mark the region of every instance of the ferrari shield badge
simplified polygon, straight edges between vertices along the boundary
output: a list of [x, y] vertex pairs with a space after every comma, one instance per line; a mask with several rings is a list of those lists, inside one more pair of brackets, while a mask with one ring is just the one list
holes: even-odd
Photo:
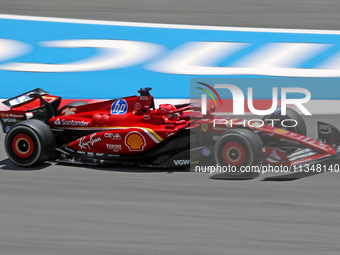
[[203, 123], [201, 126], [203, 132], [206, 132], [208, 129], [208, 124], [207, 123]]

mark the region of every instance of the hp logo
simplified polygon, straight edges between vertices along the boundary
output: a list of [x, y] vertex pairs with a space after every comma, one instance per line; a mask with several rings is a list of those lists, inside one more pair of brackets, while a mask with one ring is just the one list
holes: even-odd
[[111, 109], [111, 113], [114, 114], [124, 114], [126, 113], [128, 109], [128, 105], [127, 102], [123, 99], [119, 99], [117, 100], [112, 104]]

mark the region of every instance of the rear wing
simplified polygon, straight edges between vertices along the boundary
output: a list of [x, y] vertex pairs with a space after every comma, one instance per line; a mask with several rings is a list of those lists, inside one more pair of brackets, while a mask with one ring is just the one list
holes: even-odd
[[37, 88], [35, 89], [30, 91], [19, 95], [13, 98], [3, 101], [2, 103], [8, 107], [12, 109], [13, 108], [18, 107], [35, 99], [39, 96], [47, 95], [49, 93], [39, 88]]

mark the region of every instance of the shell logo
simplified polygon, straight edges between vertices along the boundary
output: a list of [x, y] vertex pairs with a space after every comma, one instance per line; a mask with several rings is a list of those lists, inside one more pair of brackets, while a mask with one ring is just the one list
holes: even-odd
[[131, 131], [133, 132], [128, 133], [125, 138], [125, 144], [129, 149], [131, 151], [140, 151], [144, 150], [146, 143], [144, 136], [140, 133], [136, 131]]
[[288, 132], [287, 130], [281, 129], [275, 129], [274, 131], [277, 133], [284, 134]]

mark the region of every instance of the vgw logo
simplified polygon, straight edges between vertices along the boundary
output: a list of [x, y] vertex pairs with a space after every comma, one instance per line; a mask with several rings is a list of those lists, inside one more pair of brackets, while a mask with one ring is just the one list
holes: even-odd
[[173, 160], [174, 164], [177, 165], [189, 165], [190, 164], [190, 160], [189, 159], [187, 160]]
[[127, 112], [128, 106], [127, 102], [123, 99], [119, 99], [117, 100], [112, 104], [111, 109], [111, 113], [114, 114], [125, 114]]
[[[307, 102], [311, 99], [311, 95], [310, 91], [304, 88], [294, 87], [281, 87], [281, 111], [282, 115], [286, 115], [286, 109], [288, 104], [294, 105], [305, 115], [313, 115], [302, 105]], [[241, 89], [235, 85], [227, 84], [215, 84], [214, 87], [210, 86], [207, 84], [199, 82], [199, 84], [203, 85], [211, 90], [216, 95], [219, 101], [222, 106], [222, 101], [220, 96], [214, 88], [222, 88], [227, 89], [231, 92], [233, 101], [233, 115], [244, 115], [244, 104], [245, 98], [243, 93]], [[250, 112], [256, 115], [268, 115], [273, 113], [277, 109], [278, 103], [278, 88], [273, 86], [272, 90], [272, 104], [270, 108], [266, 110], [261, 110], [255, 109], [253, 101], [253, 88], [248, 86], [247, 91], [247, 104]], [[204, 88], [198, 87], [198, 89], [203, 90], [206, 94], [201, 94], [201, 112], [203, 115], [207, 114], [207, 94], [213, 99], [216, 107], [217, 103], [212, 93], [208, 90]], [[287, 98], [287, 93], [301, 93], [306, 96], [303, 98]]]

